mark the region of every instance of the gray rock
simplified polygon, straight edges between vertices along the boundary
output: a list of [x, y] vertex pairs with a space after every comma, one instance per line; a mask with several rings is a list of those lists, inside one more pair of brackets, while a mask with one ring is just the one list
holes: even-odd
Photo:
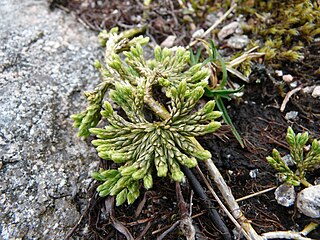
[[283, 71], [281, 70], [275, 70], [276, 75], [280, 77], [284, 76], [283, 75]]
[[286, 155], [282, 157], [282, 158], [286, 165], [290, 167], [294, 166], [295, 164], [293, 159], [291, 155], [289, 154]]
[[170, 35], [159, 45], [164, 48], [165, 47], [169, 48], [173, 47], [174, 43], [175, 39], [176, 41], [176, 36], [172, 35]]
[[288, 207], [294, 204], [295, 203], [296, 195], [294, 188], [295, 187], [285, 184], [281, 184], [276, 190], [274, 194], [275, 194], [275, 198], [280, 205]]
[[293, 81], [295, 82], [292, 82], [289, 84], [291, 88], [296, 88], [298, 85], [298, 81]]
[[286, 112], [285, 119], [290, 120], [296, 119], [299, 113], [296, 111], [291, 111], [287, 113]]
[[229, 36], [233, 34], [236, 30], [240, 26], [238, 22], [232, 22], [227, 25], [226, 25], [219, 31], [218, 36], [219, 40], [222, 40]]
[[320, 97], [320, 86], [316, 86], [313, 90], [312, 95], [312, 97], [316, 98]]
[[84, 109], [85, 101], [80, 92], [92, 88], [100, 79], [92, 64], [100, 51], [95, 34], [87, 30], [71, 16], [59, 11], [49, 12], [46, 0], [1, 0], [0, 5], [0, 42], [0, 104], [1, 108], [0, 121], [0, 180], [0, 239], [62, 239], [79, 217], [86, 204], [86, 191], [91, 181], [88, 173], [89, 165], [98, 160], [95, 151], [88, 142], [78, 139], [69, 116]]
[[300, 212], [307, 216], [314, 218], [320, 218], [320, 185], [316, 185], [316, 186], [309, 187], [303, 190], [298, 194], [297, 199], [297, 207]]
[[312, 93], [315, 87], [316, 86], [306, 86], [308, 87], [304, 87], [302, 90], [303, 92], [308, 94]]
[[253, 179], [257, 178], [257, 177], [259, 173], [259, 169], [253, 169], [255, 170], [251, 170], [249, 173], [250, 177]]
[[197, 38], [201, 38], [203, 35], [205, 31], [203, 30], [205, 29], [200, 29], [196, 30], [192, 35], [193, 40], [194, 39]]
[[227, 46], [231, 48], [237, 49], [241, 49], [245, 48], [248, 44], [249, 43], [249, 39], [247, 35], [237, 35], [230, 37], [227, 42]]

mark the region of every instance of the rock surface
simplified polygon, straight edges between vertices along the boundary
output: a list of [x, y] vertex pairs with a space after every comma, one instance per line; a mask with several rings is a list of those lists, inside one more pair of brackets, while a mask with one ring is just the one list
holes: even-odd
[[0, 180], [0, 239], [62, 239], [79, 218], [87, 200], [86, 191], [91, 181], [88, 171], [90, 167], [94, 168], [97, 161], [95, 150], [89, 143], [78, 138], [70, 120], [70, 115], [84, 109], [85, 101], [81, 91], [91, 89], [99, 80], [99, 76], [91, 64], [101, 51], [95, 34], [87, 30], [71, 16], [57, 10], [50, 13], [46, 0], [1, 0], [0, 5], [0, 42], [0, 104], [1, 108], [0, 121]]
[[232, 22], [222, 28], [219, 32], [218, 35], [219, 40], [222, 40], [231, 35], [234, 33], [235, 33], [236, 29], [240, 26], [238, 22]]
[[227, 42], [227, 46], [235, 49], [241, 49], [245, 48], [248, 44], [249, 43], [249, 39], [247, 35], [236, 35], [231, 37], [230, 37]]
[[320, 97], [320, 86], [316, 86], [313, 91], [312, 93], [312, 97], [316, 98]]
[[295, 191], [293, 186], [289, 185], [288, 185], [284, 183], [277, 188], [274, 194], [275, 194], [275, 198], [280, 205], [288, 207], [294, 204], [295, 203], [296, 195]]
[[298, 194], [297, 199], [297, 207], [300, 212], [307, 216], [314, 218], [320, 218], [320, 185], [316, 185], [316, 186], [309, 187], [303, 190]]

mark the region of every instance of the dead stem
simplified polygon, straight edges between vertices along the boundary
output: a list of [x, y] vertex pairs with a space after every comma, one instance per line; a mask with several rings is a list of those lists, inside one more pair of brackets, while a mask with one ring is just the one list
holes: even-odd
[[176, 194], [178, 202], [178, 205], [181, 217], [180, 224], [180, 229], [182, 233], [186, 238], [188, 240], [195, 240], [195, 229], [192, 223], [192, 220], [188, 212], [187, 204], [184, 200], [181, 190], [180, 183], [178, 182], [176, 182]]
[[260, 191], [246, 196], [236, 199], [236, 202], [239, 202], [253, 197], [258, 196], [262, 194], [273, 190], [277, 188], [277, 186], [272, 186], [274, 187], [271, 187], [267, 189], [265, 189]]
[[298, 92], [302, 89], [302, 86], [300, 86], [290, 91], [286, 94], [285, 99], [284, 99], [282, 104], [281, 105], [280, 110], [282, 113], [285, 109], [287, 103], [292, 95]]
[[142, 237], [144, 237], [151, 226], [152, 225], [150, 220], [149, 222], [148, 220], [147, 224], [144, 229], [141, 233], [135, 240], [140, 240], [144, 238]]
[[316, 229], [319, 225], [319, 224], [312, 222], [308, 224], [300, 233], [304, 236], [306, 236], [311, 232]]
[[287, 231], [279, 231], [277, 232], [272, 232], [264, 233], [262, 234], [262, 238], [263, 240], [274, 239], [287, 239], [304, 240], [313, 240], [313, 239], [305, 237], [302, 236], [299, 232]]
[[180, 221], [179, 219], [178, 221], [177, 221], [169, 228], [158, 237], [157, 236], [157, 240], [161, 240], [163, 239], [172, 231], [179, 225]]
[[127, 240], [134, 240], [134, 239], [132, 235], [128, 229], [118, 220], [115, 218], [114, 203], [114, 197], [107, 197], [105, 201], [105, 210], [107, 214], [108, 215], [109, 215], [112, 225], [117, 231], [121, 233], [125, 236]]
[[[248, 240], [250, 239], [255, 240], [255, 239], [250, 237], [246, 231], [246, 230], [242, 228], [242, 227], [234, 217], [224, 205], [218, 196], [214, 191], [206, 178], [199, 167], [198, 166], [196, 167], [198, 172], [202, 178], [206, 185], [209, 190], [220, 206], [230, 219], [234, 224], [243, 234]], [[241, 211], [240, 208], [236, 211]], [[219, 188], [220, 192], [222, 191]], [[233, 212], [235, 212], [234, 210]]]
[[216, 211], [214, 206], [211, 200], [207, 195], [202, 187], [200, 183], [189, 168], [182, 166], [182, 170], [188, 179], [189, 182], [193, 189], [197, 195], [203, 202], [203, 204], [208, 211], [208, 214], [210, 218], [214, 224], [216, 228], [220, 231], [222, 235], [225, 240], [231, 240], [231, 235], [227, 227], [220, 216], [218, 212]]

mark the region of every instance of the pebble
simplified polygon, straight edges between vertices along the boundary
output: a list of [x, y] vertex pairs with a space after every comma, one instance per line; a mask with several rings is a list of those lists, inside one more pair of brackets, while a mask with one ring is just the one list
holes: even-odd
[[289, 74], [284, 75], [282, 77], [283, 81], [288, 82], [286, 83], [292, 82], [293, 78], [293, 76]]
[[231, 48], [237, 49], [241, 49], [245, 48], [248, 44], [249, 43], [249, 39], [247, 35], [237, 35], [230, 37], [227, 42], [227, 46]]
[[313, 90], [312, 95], [312, 97], [316, 98], [320, 97], [320, 86], [316, 86]]
[[196, 30], [192, 35], [193, 40], [194, 38], [198, 38], [202, 37], [202, 36], [204, 33], [205, 32], [204, 29], [198, 29], [200, 30]]
[[276, 72], [277, 76], [282, 77], [283, 75], [283, 71], [281, 70], [275, 70], [275, 74]]
[[287, 120], [291, 120], [295, 119], [298, 115], [298, 112], [296, 111], [289, 111], [291, 112], [286, 113], [285, 117]]
[[303, 190], [298, 194], [297, 199], [297, 208], [300, 212], [309, 217], [316, 218], [320, 218], [320, 185], [316, 185], [316, 186], [309, 187]]
[[308, 94], [313, 92], [313, 91], [315, 88], [315, 86], [306, 86], [308, 87], [304, 87], [302, 90], [303, 92]]
[[259, 170], [260, 169], [253, 169], [255, 170], [251, 170], [249, 173], [250, 177], [253, 179], [254, 179], [258, 176]]
[[217, 13], [211, 13], [207, 15], [205, 24], [207, 27], [211, 27], [218, 19], [217, 15], [215, 14]]
[[286, 165], [290, 167], [290, 166], [294, 166], [295, 164], [291, 155], [289, 154], [288, 154], [284, 156], [283, 155], [282, 159], [285, 163]]
[[298, 82], [296, 81], [292, 82], [290, 84], [291, 89], [292, 88], [296, 88], [298, 86]]
[[176, 36], [172, 35], [170, 35], [159, 45], [164, 48], [164, 47], [171, 48], [174, 44], [174, 42], [176, 38]]
[[283, 206], [288, 207], [294, 204], [295, 203], [296, 195], [295, 191], [293, 186], [289, 185], [288, 185], [284, 183], [277, 188], [274, 194], [275, 194], [275, 198], [279, 204]]
[[[233, 95], [238, 98], [241, 98], [244, 94], [244, 92], [242, 91], [238, 92], [233, 94]], [[233, 83], [235, 89], [237, 89], [241, 87], [240, 84], [236, 83]]]
[[218, 35], [218, 37], [220, 41], [233, 34], [239, 26], [240, 26], [238, 22], [232, 22], [222, 28], [219, 32]]

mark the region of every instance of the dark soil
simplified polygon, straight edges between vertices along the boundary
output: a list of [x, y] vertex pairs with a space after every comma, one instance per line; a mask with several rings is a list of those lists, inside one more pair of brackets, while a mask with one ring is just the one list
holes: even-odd
[[[278, 185], [274, 170], [266, 161], [266, 157], [271, 154], [272, 148], [277, 148], [283, 155], [288, 153], [288, 147], [285, 141], [287, 127], [291, 125], [296, 132], [307, 131], [314, 138], [320, 138], [320, 107], [319, 100], [301, 92], [294, 94], [290, 99], [283, 113], [279, 109], [286, 93], [293, 89], [275, 76], [272, 65], [265, 65], [256, 63], [251, 74], [251, 83], [246, 84], [243, 97], [226, 103], [231, 119], [245, 142], [246, 147], [242, 148], [230, 132], [222, 132], [199, 139], [203, 147], [211, 151], [214, 161], [232, 190], [235, 198], [239, 198]], [[202, 16], [189, 15], [197, 20], [191, 23], [185, 20], [180, 8], [176, 1], [153, 1], [149, 11], [138, 1], [89, 1], [88, 5], [81, 4], [82, 1], [73, 0], [67, 1], [55, 2], [57, 6], [72, 12], [84, 23], [92, 29], [97, 31], [117, 26], [121, 29], [128, 29], [142, 23], [148, 25], [146, 34], [159, 44], [169, 35], [175, 34], [181, 36], [174, 42], [178, 45], [186, 45], [190, 40], [192, 31], [204, 26], [205, 10]], [[174, 224], [180, 217], [175, 190], [175, 184], [165, 179], [157, 179], [152, 190], [141, 194], [140, 198], [132, 205], [125, 205], [115, 208], [114, 217], [124, 225], [131, 233], [135, 239], [155, 239]], [[273, 191], [239, 202], [244, 213], [258, 233], [280, 230], [301, 230], [312, 221], [319, 221], [300, 214], [294, 206], [288, 208], [278, 205], [274, 198]], [[90, 203], [81, 223], [72, 236], [84, 239], [127, 239], [113, 227], [105, 209], [105, 200], [97, 197], [95, 184], [89, 192]], [[298, 85], [312, 86], [320, 83], [320, 79], [316, 72], [320, 64], [320, 45], [318, 41], [306, 47], [303, 64], [277, 63], [277, 68], [294, 75]], [[192, 196], [192, 213], [194, 224], [197, 228], [197, 239], [222, 239], [221, 235], [209, 218], [204, 206], [204, 202], [196, 196]], [[190, 203], [191, 191], [188, 181], [182, 184], [182, 191], [186, 202]], [[163, 239], [184, 239], [177, 227]], [[231, 232], [235, 227], [228, 218], [215, 204], [217, 209]], [[289, 121], [285, 119], [285, 113], [296, 110], [299, 114], [297, 118]], [[308, 235], [312, 238], [320, 239], [320, 228]], [[140, 20], [148, 12], [148, 20]], [[257, 173], [255, 177], [250, 176], [250, 170]], [[309, 181], [312, 182], [317, 176], [311, 175]], [[205, 168], [200, 164], [201, 169], [205, 172]]]

